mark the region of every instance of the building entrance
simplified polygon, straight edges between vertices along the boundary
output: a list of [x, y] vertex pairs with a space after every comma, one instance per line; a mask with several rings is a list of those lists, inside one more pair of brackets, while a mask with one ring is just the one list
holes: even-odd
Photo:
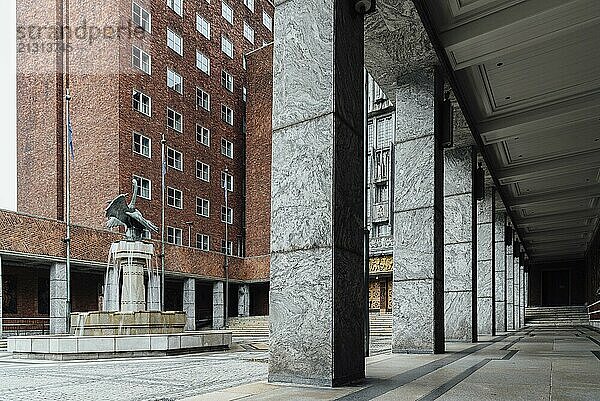
[[542, 306], [562, 306], [571, 304], [571, 295], [570, 291], [571, 285], [570, 281], [571, 277], [569, 270], [549, 270], [547, 271], [542, 271]]

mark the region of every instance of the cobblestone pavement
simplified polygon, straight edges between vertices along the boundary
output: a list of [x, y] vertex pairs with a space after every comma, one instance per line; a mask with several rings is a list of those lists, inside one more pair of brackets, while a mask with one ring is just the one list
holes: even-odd
[[241, 384], [266, 379], [268, 370], [267, 355], [264, 351], [252, 352], [227, 352], [156, 358], [142, 358], [118, 360], [62, 362], [15, 360], [5, 353], [0, 354], [0, 400], [75, 400], [79, 401], [96, 400], [175, 400], [214, 391]]

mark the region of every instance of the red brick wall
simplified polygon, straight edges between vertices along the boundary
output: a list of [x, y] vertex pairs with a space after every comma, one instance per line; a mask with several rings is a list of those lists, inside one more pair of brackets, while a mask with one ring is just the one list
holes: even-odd
[[248, 101], [248, 115], [253, 117], [248, 119], [247, 136], [247, 162], [246, 166], [247, 188], [246, 198], [247, 204], [247, 256], [269, 255], [270, 249], [270, 244], [271, 158], [272, 115], [272, 85], [273, 46], [269, 45], [248, 55], [248, 86], [249, 90]]

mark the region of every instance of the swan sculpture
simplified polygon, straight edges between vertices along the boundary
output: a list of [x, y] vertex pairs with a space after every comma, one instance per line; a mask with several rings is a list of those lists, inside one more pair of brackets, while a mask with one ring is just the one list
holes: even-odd
[[121, 194], [111, 201], [106, 209], [106, 216], [108, 219], [105, 225], [110, 228], [117, 227], [123, 225], [126, 229], [126, 236], [127, 240], [137, 241], [142, 239], [143, 232], [146, 230], [158, 232], [158, 227], [153, 224], [148, 220], [143, 217], [141, 212], [135, 208], [138, 186], [137, 182], [134, 178], [132, 181], [133, 187], [133, 192], [131, 201], [127, 205], [126, 198], [127, 194]]

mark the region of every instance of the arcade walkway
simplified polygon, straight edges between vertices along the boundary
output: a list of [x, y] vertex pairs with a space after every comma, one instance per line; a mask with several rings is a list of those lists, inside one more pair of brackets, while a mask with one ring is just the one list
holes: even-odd
[[364, 385], [331, 389], [323, 389], [270, 384], [263, 381], [244, 385], [191, 398], [188, 401], [211, 400], [327, 400], [331, 399], [348, 400], [370, 400], [475, 401], [508, 400], [595, 401], [600, 400], [600, 332], [584, 327], [544, 328], [526, 329], [476, 344], [447, 343], [448, 354], [436, 355], [419, 355], [387, 354], [367, 358], [367, 379]]

